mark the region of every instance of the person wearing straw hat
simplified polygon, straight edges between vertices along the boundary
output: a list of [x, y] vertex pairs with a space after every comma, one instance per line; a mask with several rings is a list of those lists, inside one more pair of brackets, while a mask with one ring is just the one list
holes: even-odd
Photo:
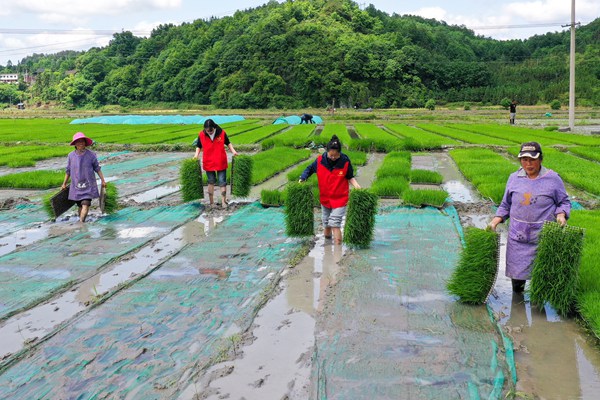
[[102, 187], [106, 187], [106, 182], [100, 167], [96, 154], [87, 148], [93, 144], [93, 140], [87, 137], [81, 132], [77, 132], [73, 137], [70, 145], [76, 148], [68, 155], [65, 178], [62, 185], [62, 189], [66, 189], [69, 179], [71, 180], [69, 188], [69, 200], [73, 200], [77, 204], [79, 218], [81, 222], [85, 222], [92, 199], [99, 198], [99, 194], [95, 174], [99, 176], [101, 180]]
[[518, 156], [521, 166], [519, 170], [511, 174], [507, 183], [502, 201], [495, 215], [490, 224], [490, 228], [495, 230], [498, 224], [510, 218], [507, 243], [506, 258], [506, 276], [512, 279], [513, 290], [518, 293], [524, 290], [526, 280], [530, 279], [533, 262], [537, 251], [538, 237], [545, 221], [555, 221], [564, 226], [570, 214], [571, 204], [563, 182], [560, 176], [555, 172], [542, 166], [543, 155], [540, 144], [536, 142], [522, 143]]

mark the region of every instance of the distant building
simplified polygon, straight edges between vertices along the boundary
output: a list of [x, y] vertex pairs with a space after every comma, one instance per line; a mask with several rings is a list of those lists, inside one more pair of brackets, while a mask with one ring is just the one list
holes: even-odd
[[19, 75], [15, 73], [7, 73], [3, 74], [0, 74], [0, 83], [17, 84], [18, 84], [19, 79]]

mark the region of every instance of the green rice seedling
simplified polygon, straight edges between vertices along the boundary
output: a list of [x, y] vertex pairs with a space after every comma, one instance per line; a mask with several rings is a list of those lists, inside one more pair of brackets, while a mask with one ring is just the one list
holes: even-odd
[[312, 186], [300, 183], [290, 183], [287, 188], [287, 193], [285, 203], [285, 214], [286, 232], [288, 236], [297, 237], [311, 236], [314, 235], [314, 218], [313, 205], [314, 201], [313, 197]]
[[371, 191], [381, 197], [396, 198], [400, 198], [403, 192], [409, 188], [409, 183], [406, 179], [399, 177], [386, 177], [384, 178], [379, 178], [374, 181], [371, 187]]
[[233, 178], [231, 184], [232, 185], [231, 189], [232, 195], [240, 197], [245, 197], [249, 195], [252, 181], [253, 161], [252, 157], [245, 155], [238, 155], [232, 159], [232, 174]]
[[385, 127], [401, 136], [405, 138], [403, 147], [408, 150], [417, 151], [428, 149], [438, 149], [444, 146], [461, 144], [461, 142], [438, 134], [426, 131], [425, 130], [401, 124], [386, 124]]
[[378, 196], [367, 189], [355, 189], [350, 192], [346, 222], [344, 229], [343, 242], [361, 248], [367, 248], [373, 239], [375, 226], [375, 217], [377, 212]]
[[450, 293], [457, 296], [461, 302], [469, 304], [483, 304], [487, 299], [494, 285], [498, 269], [499, 235], [497, 232], [471, 227], [467, 227], [465, 231], [465, 246], [462, 251], [460, 257], [459, 262], [447, 283], [447, 288]]
[[239, 134], [235, 136], [232, 142], [236, 144], [248, 144], [257, 143], [287, 128], [289, 126], [285, 124], [281, 124], [279, 125], [268, 125], [264, 126], [248, 131]]
[[51, 198], [57, 193], [53, 191], [44, 195], [42, 199], [42, 203], [43, 207], [47, 214], [48, 214], [49, 218], [53, 220], [57, 218], [51, 203]]
[[401, 196], [404, 203], [410, 205], [417, 207], [426, 206], [432, 206], [438, 208], [442, 208], [445, 202], [448, 197], [448, 193], [443, 190], [428, 189], [416, 190], [408, 189], [403, 192]]
[[410, 170], [410, 179], [411, 183], [421, 183], [436, 184], [440, 184], [443, 182], [443, 178], [441, 174], [435, 171], [416, 169]]
[[479, 144], [504, 145], [512, 145], [516, 143], [513, 139], [512, 141], [487, 135], [480, 133], [476, 133], [460, 129], [453, 128], [448, 126], [444, 126], [433, 124], [418, 124], [417, 127], [422, 129], [468, 143]]
[[33, 171], [10, 174], [5, 175], [0, 177], [0, 187], [6, 188], [45, 189], [55, 188], [61, 186], [65, 176], [65, 172], [61, 170], [40, 170], [38, 171]]
[[261, 205], [266, 206], [272, 207], [274, 206], [278, 207], [283, 205], [284, 201], [284, 197], [282, 192], [278, 190], [269, 190], [265, 189], [261, 191]]
[[278, 146], [268, 150], [260, 152], [252, 156], [254, 162], [252, 176], [252, 185], [257, 184], [262, 182], [276, 174], [297, 163], [308, 158], [312, 152], [307, 149], [295, 149], [288, 147], [282, 147]]
[[111, 214], [117, 211], [119, 207], [118, 204], [118, 190], [115, 184], [111, 182], [107, 182], [105, 190], [104, 213]]
[[193, 159], [186, 159], [181, 162], [180, 171], [180, 182], [183, 201], [186, 202], [204, 198], [202, 171], [200, 167], [199, 160]]
[[534, 260], [529, 291], [531, 302], [542, 308], [547, 301], [561, 316], [567, 316], [574, 311], [576, 298], [579, 288], [579, 267], [582, 255], [584, 234], [584, 229], [572, 226], [561, 227], [557, 222], [545, 222], [539, 236], [539, 241], [535, 260]]
[[312, 141], [313, 137], [312, 135], [317, 125], [307, 124], [305, 125], [297, 125], [281, 133], [268, 138], [261, 142], [261, 147], [264, 149], [271, 148], [275, 146], [286, 146], [298, 148], [306, 147]]
[[347, 128], [345, 124], [328, 124], [324, 126], [324, 127], [320, 134], [320, 135], [312, 137], [315, 144], [321, 146], [325, 146], [329, 141], [333, 135], [336, 135], [339, 139], [341, 143], [344, 148], [349, 148], [350, 144], [354, 140], [349, 133]]

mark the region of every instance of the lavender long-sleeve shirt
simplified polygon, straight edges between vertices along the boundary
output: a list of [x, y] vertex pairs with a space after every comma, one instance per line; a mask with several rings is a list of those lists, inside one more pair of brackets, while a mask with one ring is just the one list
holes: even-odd
[[526, 280], [530, 278], [532, 264], [537, 250], [538, 236], [542, 228], [544, 221], [554, 221], [557, 214], [564, 212], [567, 219], [570, 215], [571, 205], [562, 180], [557, 173], [549, 169], [542, 167], [537, 178], [529, 179], [522, 168], [509, 176], [503, 199], [496, 213], [504, 221], [510, 217], [508, 236], [506, 263], [506, 276], [516, 279]]
[[67, 162], [66, 173], [71, 176], [71, 181], [69, 191], [69, 199], [76, 201], [86, 199], [94, 199], [99, 197], [98, 186], [97, 186], [95, 173], [101, 169], [95, 153], [87, 149], [83, 154], [78, 154], [76, 150], [69, 153]]

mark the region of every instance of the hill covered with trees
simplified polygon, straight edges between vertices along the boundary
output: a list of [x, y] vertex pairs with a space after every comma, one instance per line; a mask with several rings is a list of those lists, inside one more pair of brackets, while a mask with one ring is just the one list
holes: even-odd
[[[498, 104], [503, 98], [515, 98], [522, 104], [548, 103], [556, 98], [566, 104], [568, 96], [569, 54], [569, 32], [561, 32], [535, 36], [525, 40], [500, 41], [476, 35], [469, 29], [415, 16], [390, 15], [371, 6], [363, 10], [351, 0], [297, 0], [280, 3], [273, 1], [260, 7], [236, 12], [233, 16], [196, 21], [178, 26], [166, 24], [155, 29], [148, 38], [139, 38], [128, 32], [116, 33], [108, 46], [84, 51], [30, 56], [11, 67], [11, 71], [38, 71], [35, 84], [28, 88], [21, 87], [33, 101], [59, 102], [71, 107], [98, 107], [109, 104], [125, 106], [164, 102], [175, 103], [211, 104], [220, 108], [288, 108], [338, 106], [383, 107], [421, 107], [431, 98], [439, 103], [466, 102]], [[600, 105], [600, 18], [577, 30], [577, 96], [579, 105]]]

